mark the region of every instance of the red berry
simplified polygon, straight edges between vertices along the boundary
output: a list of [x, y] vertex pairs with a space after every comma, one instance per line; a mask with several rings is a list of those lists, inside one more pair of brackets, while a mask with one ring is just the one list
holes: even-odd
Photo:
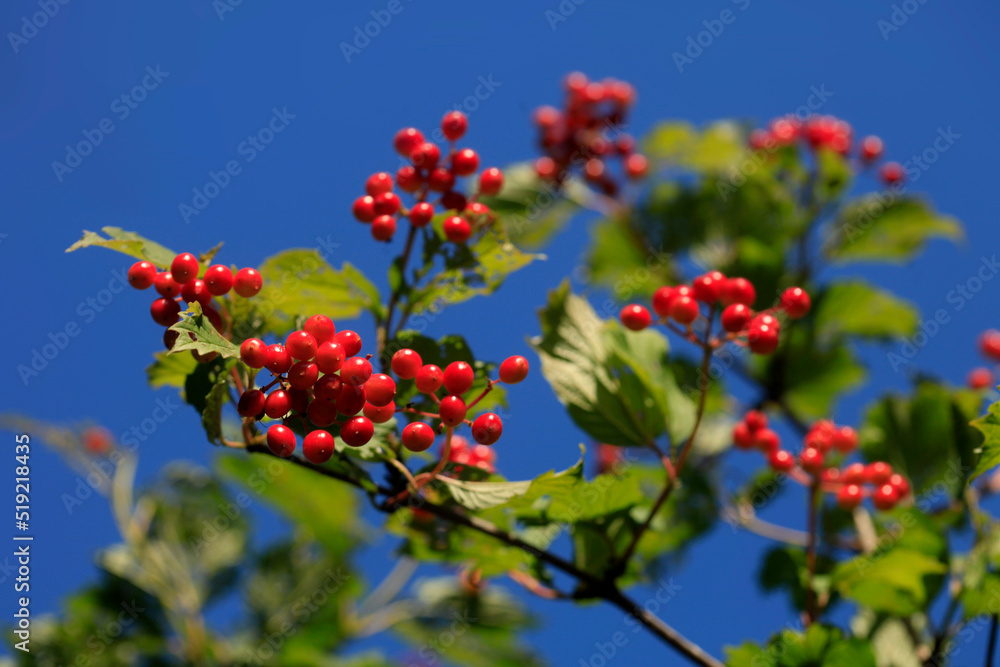
[[749, 410], [744, 416], [743, 422], [744, 421], [751, 432], [755, 432], [768, 426], [768, 419], [766, 414], [758, 410]]
[[882, 140], [877, 136], [872, 135], [862, 138], [860, 145], [860, 155], [862, 160], [866, 162], [871, 162], [878, 159], [882, 155], [884, 148]]
[[884, 511], [890, 510], [900, 501], [900, 493], [895, 487], [887, 483], [881, 485], [874, 493], [872, 497], [873, 502], [877, 509]]
[[777, 348], [779, 340], [777, 329], [766, 324], [758, 324], [752, 324], [748, 334], [748, 344], [750, 348], [754, 353], [766, 355], [771, 353]]
[[232, 289], [235, 279], [230, 268], [223, 265], [212, 265], [206, 271], [204, 277], [204, 282], [209, 293], [215, 296], [221, 296], [226, 294]]
[[426, 169], [432, 169], [438, 162], [440, 158], [440, 150], [434, 143], [428, 142], [424, 142], [413, 149], [409, 156], [411, 161], [415, 166]]
[[605, 164], [603, 160], [595, 157], [595, 158], [588, 159], [584, 165], [584, 177], [591, 181], [599, 181], [603, 178], [605, 171]]
[[301, 413], [305, 413], [310, 403], [310, 394], [308, 389], [292, 388], [287, 391], [291, 402], [291, 409], [296, 412]]
[[749, 307], [741, 303], [733, 303], [724, 309], [721, 316], [721, 323], [724, 330], [731, 333], [737, 333], [742, 331], [746, 328], [753, 316], [752, 312]]
[[479, 444], [473, 447], [468, 455], [469, 465], [486, 471], [492, 474], [495, 470], [494, 463], [496, 459], [496, 451], [486, 445]]
[[286, 339], [285, 346], [292, 358], [299, 361], [307, 361], [314, 358], [317, 348], [317, 341], [312, 335], [302, 330], [298, 330], [289, 333]]
[[756, 299], [756, 290], [750, 281], [742, 277], [737, 277], [733, 278], [727, 278], [724, 282], [721, 291], [720, 298], [724, 304], [741, 304], [752, 307]]
[[393, 354], [391, 361], [391, 370], [401, 379], [411, 379], [415, 377], [423, 363], [419, 354], [411, 349], [405, 348], [399, 350]]
[[465, 420], [467, 409], [465, 402], [460, 396], [450, 395], [442, 399], [439, 406], [439, 415], [445, 426], [453, 427], [459, 425]]
[[467, 205], [467, 198], [461, 193], [452, 190], [444, 193], [441, 198], [440, 202], [443, 209], [447, 210], [464, 211]]
[[837, 503], [843, 509], [848, 510], [852, 510], [858, 506], [863, 501], [863, 493], [861, 487], [856, 484], [848, 484], [841, 487], [837, 494]]
[[831, 483], [839, 481], [840, 475], [840, 470], [837, 468], [825, 468], [822, 473], [821, 478], [823, 482], [829, 482]]
[[318, 367], [315, 363], [308, 361], [299, 361], [292, 365], [287, 374], [287, 379], [292, 388], [297, 389], [309, 389], [316, 383], [319, 373]]
[[855, 449], [858, 442], [857, 432], [852, 428], [848, 426], [842, 426], [837, 429], [833, 436], [833, 446], [839, 451], [846, 453]]
[[529, 362], [522, 356], [510, 356], [501, 363], [499, 370], [499, 377], [500, 381], [506, 384], [517, 384], [525, 379], [529, 370]]
[[338, 411], [345, 415], [356, 415], [361, 411], [367, 401], [364, 387], [345, 384], [336, 400], [336, 406]]
[[408, 450], [414, 452], [424, 452], [432, 446], [435, 438], [434, 430], [427, 424], [420, 422], [413, 422], [404, 428], [401, 435], [402, 444]]
[[303, 440], [303, 454], [308, 461], [315, 464], [322, 464], [329, 460], [334, 452], [335, 448], [335, 444], [334, 437], [326, 431], [320, 430], [314, 430], [307, 434]]
[[454, 187], [456, 180], [455, 174], [452, 171], [440, 166], [433, 169], [428, 176], [428, 188], [433, 191], [438, 192], [446, 192], [450, 190]]
[[773, 470], [781, 472], [787, 472], [791, 470], [795, 467], [795, 458], [790, 452], [783, 450], [777, 450], [771, 452], [768, 457], [769, 463]]
[[981, 354], [993, 361], [1000, 362], [1000, 331], [992, 329], [982, 333], [979, 339], [979, 347]]
[[171, 263], [171, 273], [175, 281], [182, 285], [197, 278], [200, 266], [197, 258], [192, 253], [183, 253], [176, 256]]
[[294, 452], [296, 444], [296, 440], [294, 432], [289, 428], [283, 425], [276, 424], [269, 427], [266, 438], [268, 446], [271, 452], [277, 456], [282, 457], [288, 457]]
[[443, 383], [443, 373], [438, 366], [432, 364], [428, 364], [421, 367], [417, 372], [415, 376], [415, 385], [420, 392], [426, 394], [433, 394], [440, 388]]
[[265, 395], [259, 389], [252, 389], [243, 392], [238, 402], [237, 409], [239, 414], [244, 417], [254, 417], [260, 414], [264, 410], [265, 400]]
[[240, 347], [240, 356], [242, 361], [251, 368], [257, 369], [265, 367], [267, 359], [267, 346], [262, 340], [254, 338], [244, 340]]
[[312, 336], [317, 346], [332, 339], [336, 331], [335, 325], [331, 319], [324, 315], [318, 314], [312, 316], [306, 320], [303, 326], [303, 331]]
[[234, 289], [238, 295], [245, 298], [249, 298], [254, 296], [260, 292], [263, 283], [262, 278], [258, 271], [252, 268], [243, 268], [238, 271], [235, 277]]
[[150, 311], [153, 319], [159, 325], [167, 327], [171, 326], [179, 321], [180, 306], [174, 300], [167, 298], [159, 298], [152, 302]]
[[453, 155], [451, 162], [451, 170], [458, 176], [466, 176], [475, 172], [479, 166], [479, 155], [472, 149], [466, 148], [460, 150]]
[[834, 433], [829, 431], [812, 429], [804, 438], [804, 446], [817, 449], [824, 453], [828, 451], [833, 447]]
[[448, 140], [453, 141], [457, 140], [465, 134], [468, 124], [467, 118], [464, 113], [457, 111], [451, 111], [444, 116], [441, 122], [441, 128], [444, 135]]
[[366, 359], [362, 357], [351, 357], [345, 361], [340, 374], [344, 382], [350, 385], [359, 386], [365, 384], [372, 375], [372, 367], [370, 362]]
[[499, 193], [503, 185], [504, 179], [502, 171], [495, 167], [485, 169], [480, 175], [479, 184], [479, 193], [491, 196]]
[[417, 227], [424, 227], [431, 221], [434, 215], [434, 208], [432, 204], [425, 202], [421, 202], [414, 205], [410, 210], [409, 217], [411, 224]]
[[335, 403], [336, 399], [323, 399], [316, 397], [307, 405], [306, 414], [309, 421], [316, 426], [321, 428], [329, 426], [335, 422], [338, 410]]
[[162, 296], [166, 298], [172, 298], [180, 295], [182, 286], [172, 278], [172, 274], [168, 271], [159, 273], [154, 277], [154, 289]]
[[882, 485], [887, 483], [893, 474], [892, 468], [887, 462], [877, 461], [870, 464], [866, 467], [865, 474], [867, 481], [876, 485]]
[[317, 380], [313, 388], [315, 399], [333, 401], [338, 397], [343, 387], [343, 379], [338, 375], [325, 375]]
[[890, 477], [887, 483], [895, 488], [898, 492], [900, 497], [904, 497], [909, 495], [911, 489], [908, 481], [901, 475], [897, 473], [893, 473]]
[[733, 428], [732, 436], [734, 445], [740, 449], [745, 450], [753, 448], [754, 444], [754, 439], [752, 434], [746, 423], [742, 422], [738, 422]]
[[409, 157], [415, 148], [424, 142], [424, 135], [418, 130], [414, 128], [406, 128], [398, 131], [395, 136], [393, 141], [395, 150], [405, 157]]
[[824, 455], [822, 451], [813, 447], [805, 447], [799, 455], [799, 461], [802, 468], [809, 472], [814, 474], [819, 472], [822, 468], [824, 464]]
[[378, 241], [390, 241], [395, 233], [397, 224], [395, 218], [391, 215], [380, 215], [372, 222], [371, 231], [372, 237]]
[[765, 150], [772, 144], [774, 140], [771, 134], [766, 130], [758, 128], [752, 131], [749, 136], [749, 146], [756, 151]]
[[866, 481], [866, 468], [864, 464], [860, 463], [854, 463], [849, 465], [843, 470], [842, 479], [845, 483], [861, 484]]
[[372, 438], [374, 434], [374, 429], [372, 421], [366, 417], [362, 416], [358, 416], [346, 422], [341, 429], [341, 439], [348, 445], [354, 447], [360, 447], [368, 443]]
[[369, 177], [366, 182], [365, 187], [366, 191], [369, 196], [376, 197], [381, 194], [391, 192], [393, 188], [393, 181], [391, 175], [386, 172], [377, 172]]
[[388, 422], [394, 417], [396, 410], [396, 405], [392, 400], [384, 406], [376, 406], [370, 403], [366, 403], [363, 409], [363, 414], [375, 424], [380, 424]]
[[670, 305], [675, 294], [675, 288], [668, 286], [664, 286], [659, 288], [655, 291], [651, 301], [653, 309], [659, 317], [668, 317]]
[[770, 452], [775, 451], [780, 448], [780, 439], [776, 432], [767, 428], [764, 428], [752, 433], [753, 443], [756, 448], [764, 452]]
[[129, 269], [127, 279], [131, 286], [137, 289], [142, 290], [148, 289], [153, 283], [157, 275], [157, 269], [153, 264], [147, 261], [140, 261], [133, 264]]
[[320, 371], [325, 374], [335, 373], [341, 369], [347, 356], [343, 346], [335, 341], [327, 341], [319, 345], [315, 356], [315, 360]]
[[624, 326], [629, 329], [635, 331], [643, 330], [651, 325], [652, 319], [650, 312], [644, 306], [633, 304], [624, 307], [620, 314], [620, 319]]
[[443, 385], [446, 391], [450, 394], [462, 395], [471, 388], [474, 381], [474, 371], [471, 365], [463, 361], [456, 361], [451, 363], [444, 369], [443, 378]]
[[291, 409], [291, 398], [288, 392], [278, 389], [268, 394], [265, 401], [264, 411], [267, 416], [273, 419], [278, 419], [286, 415]]
[[189, 304], [197, 302], [204, 306], [211, 304], [212, 296], [208, 291], [204, 281], [201, 279], [194, 279], [182, 285], [181, 295], [185, 302]]
[[387, 405], [392, 402], [396, 394], [396, 385], [392, 378], [385, 374], [380, 373], [371, 375], [365, 383], [366, 398], [369, 403], [375, 406], [380, 407]]
[[446, 237], [449, 241], [459, 244], [464, 243], [471, 237], [471, 227], [468, 221], [460, 216], [451, 216], [443, 222], [443, 230]]
[[905, 174], [903, 167], [897, 162], [887, 162], [882, 167], [880, 173], [881, 178], [886, 185], [892, 186], [903, 182]]
[[[386, 192], [375, 196], [375, 210], [376, 216], [389, 215], [393, 215], [398, 212], [401, 206], [401, 202], [398, 196], [392, 192]], [[379, 220], [377, 216], [375, 220]]]
[[974, 369], [968, 373], [966, 381], [969, 388], [976, 390], [987, 388], [991, 386], [994, 382], [993, 373], [989, 368], [981, 367]]
[[637, 153], [633, 153], [627, 157], [624, 164], [625, 172], [628, 178], [633, 180], [637, 180], [643, 177], [648, 173], [649, 167], [649, 161], [644, 155]]
[[558, 167], [552, 159], [548, 157], [542, 157], [535, 161], [535, 171], [539, 178], [543, 180], [554, 180], [558, 172]]
[[670, 317], [681, 324], [690, 324], [696, 320], [699, 314], [699, 307], [697, 301], [690, 296], [682, 295], [673, 297], [670, 307]]
[[361, 351], [362, 345], [362, 340], [360, 336], [352, 330], [343, 330], [336, 333], [333, 340], [342, 346], [345, 353], [348, 357], [357, 355]]
[[280, 344], [272, 344], [267, 347], [265, 367], [275, 374], [281, 374], [287, 372], [293, 363], [291, 356], [285, 347]]
[[375, 207], [375, 201], [373, 197], [366, 195], [367, 196], [358, 197], [354, 202], [352, 206], [352, 212], [356, 219], [364, 223], [369, 223], [373, 221], [376, 216]]
[[719, 300], [726, 279], [724, 275], [717, 271], [713, 271], [693, 279], [692, 284], [693, 296], [698, 301], [708, 304], [712, 304]]
[[478, 443], [484, 445], [491, 445], [498, 441], [502, 434], [503, 426], [500, 417], [493, 413], [484, 413], [475, 419], [472, 426], [473, 439]]
[[423, 179], [419, 171], [412, 166], [406, 165], [397, 170], [396, 179], [396, 183], [401, 190], [412, 193], [418, 191], [423, 183]]
[[799, 287], [790, 287], [784, 291], [781, 297], [781, 306], [790, 318], [797, 319], [804, 317], [809, 311], [811, 307], [811, 300], [807, 292]]

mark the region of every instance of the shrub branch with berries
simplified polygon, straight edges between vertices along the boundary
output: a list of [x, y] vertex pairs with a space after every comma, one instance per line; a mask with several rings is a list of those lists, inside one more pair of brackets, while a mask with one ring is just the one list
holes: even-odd
[[[629, 83], [568, 76], [562, 108], [540, 107], [534, 115], [541, 155], [518, 165], [482, 168], [478, 152], [455, 144], [467, 135], [468, 121], [459, 111], [446, 114], [439, 128], [448, 145], [433, 144], [416, 128], [401, 129], [390, 142], [405, 164], [367, 178], [364, 194], [343, 208], [399, 253], [387, 268], [386, 292], [351, 264], [333, 267], [315, 252], [291, 250], [239, 271], [216, 261], [215, 252], [179, 254], [117, 227], [88, 233], [70, 249], [99, 245], [136, 257], [128, 279], [137, 290], [156, 289], [151, 312], [166, 345], [148, 371], [153, 386], [175, 386], [199, 413], [210, 442], [273, 458], [364, 491], [411, 558], [460, 567], [475, 590], [502, 575], [544, 599], [603, 600], [618, 607], [691, 663], [705, 665], [888, 664], [881, 632], [907, 637], [906, 657], [939, 665], [964, 619], [991, 612], [982, 590], [1000, 589], [991, 546], [1000, 532], [980, 502], [1000, 489], [1000, 403], [976, 422], [993, 377], [989, 368], [973, 371], [965, 388], [918, 372], [906, 346], [915, 347], [921, 324], [916, 307], [895, 294], [834, 269], [856, 262], [910, 262], [931, 239], [959, 238], [961, 225], [903, 191], [904, 171], [894, 162], [872, 171], [886, 150], [876, 135], [856, 141], [850, 124], [833, 117], [779, 118], [760, 130], [722, 121], [702, 128], [664, 121], [639, 143], [623, 131], [637, 95]], [[685, 619], [657, 617], [634, 595], [661, 566], [677, 564], [721, 519], [774, 541], [759, 573], [764, 590], [784, 592], [804, 627], [728, 647], [725, 664], [675, 630]], [[583, 267], [593, 299], [575, 293], [569, 280], [542, 296], [538, 332], [525, 349], [497, 364], [478, 358], [461, 335], [432, 338], [408, 328], [411, 318], [497, 291], [507, 276], [543, 258], [521, 248], [548, 245], [582, 208], [598, 214]], [[506, 439], [519, 445], [498, 450], [507, 410], [506, 388], [529, 377], [539, 373], [597, 453], [595, 475], [585, 459], [521, 482], [503, 478], [503, 452], [539, 446], [521, 420], [508, 420]], [[912, 390], [883, 393], [866, 385], [859, 349], [888, 343], [887, 364], [912, 371]], [[802, 526], [778, 526], [762, 518], [790, 482], [804, 489]], [[855, 422], [834, 423], [841, 396], [867, 391], [868, 406]], [[969, 552], [949, 552], [949, 539], [972, 521], [977, 539]], [[367, 346], [350, 321], [370, 315], [377, 333]], [[993, 361], [1000, 359], [1000, 334], [986, 333], [980, 347]], [[951, 596], [947, 618], [931, 623], [941, 596]], [[847, 626], [835, 623], [844, 607], [855, 616]], [[728, 453], [733, 450], [759, 450], [758, 458]], [[733, 624], [734, 644], [745, 638]]]

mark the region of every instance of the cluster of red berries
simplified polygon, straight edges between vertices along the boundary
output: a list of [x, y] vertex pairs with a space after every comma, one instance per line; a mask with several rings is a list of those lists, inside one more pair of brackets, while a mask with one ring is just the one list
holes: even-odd
[[[361, 447], [374, 437], [374, 425], [390, 421], [397, 412], [408, 412], [438, 419], [444, 427], [451, 429], [463, 423], [470, 423], [476, 443], [493, 445], [502, 434], [502, 422], [496, 414], [484, 413], [471, 422], [465, 419], [467, 412], [482, 396], [467, 404], [462, 397], [474, 384], [474, 370], [468, 363], [459, 361], [448, 365], [443, 371], [435, 365], [424, 365], [418, 353], [410, 349], [399, 350], [392, 356], [391, 369], [398, 379], [413, 379], [418, 391], [431, 396], [439, 406], [436, 414], [418, 412], [409, 406], [397, 407], [395, 400], [397, 388], [395, 380], [387, 374], [372, 372], [371, 355], [361, 356], [362, 338], [352, 330], [337, 331], [333, 321], [324, 315], [314, 315], [305, 322], [302, 329], [291, 332], [283, 343], [268, 344], [257, 338], [248, 339], [241, 344], [240, 355], [243, 362], [252, 369], [268, 369], [274, 379], [264, 387], [245, 390], [238, 401], [238, 412], [245, 418], [257, 420], [267, 417], [283, 421], [268, 427], [266, 442], [274, 455], [289, 457], [296, 448], [296, 435], [288, 424], [298, 420], [308, 432], [302, 442], [304, 457], [314, 463], [323, 463], [331, 457], [335, 448], [334, 436], [325, 428], [339, 426], [340, 439], [348, 446]], [[424, 451], [434, 443], [436, 430], [424, 422], [413, 422], [403, 429], [402, 444], [411, 451]], [[523, 380], [529, 368], [524, 357], [511, 357], [500, 366], [500, 381], [510, 384]], [[443, 385], [448, 395], [440, 400], [435, 394]]]
[[797, 457], [791, 452], [781, 448], [781, 439], [775, 431], [769, 428], [767, 416], [759, 411], [751, 409], [733, 429], [733, 442], [736, 447], [744, 450], [757, 449], [765, 454], [772, 469], [779, 472], [788, 473], [797, 481], [807, 486], [818, 484], [824, 492], [835, 494], [837, 502], [842, 508], [849, 510], [858, 506], [868, 496], [878, 510], [889, 510], [910, 493], [910, 485], [904, 476], [894, 472], [890, 464], [879, 461], [868, 464], [852, 463], [842, 468], [831, 464], [827, 459], [833, 453], [846, 456], [856, 449], [858, 442], [857, 432], [849, 426], [839, 426], [828, 420], [821, 420], [813, 424], [803, 440], [803, 447]]
[[[815, 150], [827, 149], [848, 157], [854, 147], [853, 129], [849, 123], [830, 115], [812, 115], [803, 122], [794, 115], [773, 119], [767, 128], [759, 128], [752, 131], [749, 138], [750, 146], [756, 150], [765, 150], [775, 146], [789, 146], [801, 141]], [[884, 152], [884, 144], [879, 136], [869, 135], [862, 138], [857, 144], [857, 156], [864, 166], [871, 165], [881, 158]], [[880, 168], [880, 176], [885, 184], [891, 186], [902, 182], [905, 174], [903, 166], [896, 162], [887, 162]]]
[[[992, 329], [982, 333], [979, 339], [979, 349], [981, 354], [994, 363], [1000, 363], [1000, 331]], [[967, 377], [967, 385], [973, 389], [984, 389], [996, 385], [996, 378], [992, 369], [985, 367], [979, 367], [971, 370]]]
[[[457, 110], [446, 114], [441, 121], [441, 131], [449, 142], [450, 148], [447, 155], [443, 155], [440, 146], [427, 140], [417, 128], [404, 128], [394, 136], [394, 148], [411, 163], [399, 168], [394, 179], [388, 172], [377, 172], [366, 180], [366, 195], [356, 199], [353, 205], [353, 214], [360, 222], [370, 224], [372, 236], [379, 241], [390, 241], [395, 233], [398, 220], [407, 217], [412, 226], [419, 228], [429, 224], [437, 211], [455, 211], [443, 222], [443, 230], [448, 241], [464, 244], [472, 235], [476, 226], [485, 226], [493, 221], [493, 214], [487, 206], [476, 201], [479, 195], [496, 195], [503, 185], [503, 174], [499, 168], [491, 167], [480, 172], [478, 192], [468, 197], [455, 189], [458, 179], [474, 174], [480, 167], [480, 157], [472, 148], [456, 148], [453, 143], [465, 134], [468, 123], [466, 116]], [[415, 201], [408, 210], [393, 187], [414, 196]], [[431, 202], [432, 193], [440, 193], [440, 197]]]
[[[747, 346], [756, 354], [770, 354], [778, 347], [781, 325], [775, 313], [784, 312], [789, 318], [796, 319], [806, 316], [811, 307], [811, 300], [807, 292], [798, 287], [790, 287], [782, 293], [779, 305], [759, 312], [752, 309], [756, 296], [756, 289], [747, 279], [739, 277], [727, 277], [719, 271], [712, 271], [694, 279], [690, 285], [666, 286], [659, 288], [652, 297], [652, 307], [661, 322], [693, 342], [717, 348], [730, 342]], [[637, 331], [645, 329], [653, 323], [652, 315], [646, 307], [632, 303], [621, 310], [620, 319], [626, 328]], [[707, 322], [706, 333], [710, 330], [711, 321], [720, 303], [724, 306], [720, 317], [722, 328], [727, 335], [708, 339], [700, 339], [691, 326], [702, 317]], [[707, 318], [702, 312], [702, 306], [708, 306]]]
[[[220, 333], [224, 329], [222, 317], [213, 299], [235, 291], [239, 296], [248, 298], [256, 295], [262, 288], [262, 277], [254, 268], [242, 268], [234, 274], [231, 268], [224, 265], [211, 265], [200, 276], [201, 266], [196, 256], [190, 253], [182, 253], [173, 258], [169, 271], [158, 271], [155, 265], [147, 261], [140, 261], [133, 264], [128, 271], [128, 281], [134, 288], [144, 290], [152, 286], [161, 297], [153, 301], [150, 311], [153, 319], [157, 324], [168, 328], [164, 335], [164, 343], [167, 349], [171, 349], [179, 334], [169, 328], [180, 320], [181, 300], [189, 305], [197, 301], [211, 323]], [[192, 352], [201, 361], [207, 361], [216, 355], [201, 356]]]
[[583, 73], [575, 72], [565, 78], [566, 99], [563, 111], [547, 105], [539, 108], [534, 112], [534, 121], [539, 130], [539, 143], [544, 155], [535, 162], [535, 171], [541, 179], [561, 184], [575, 166], [581, 165], [584, 178], [608, 196], [615, 196], [619, 188], [607, 165], [607, 159], [618, 156], [622, 161], [622, 169], [628, 179], [639, 179], [648, 172], [649, 164], [645, 156], [635, 151], [635, 139], [617, 129], [625, 124], [626, 113], [637, 97], [631, 84], [618, 80], [590, 81]]
[[495, 472], [496, 450], [489, 446], [482, 444], [470, 445], [467, 439], [461, 436], [452, 436], [448, 459], [451, 463], [455, 464], [457, 472], [461, 472], [463, 465], [479, 469], [491, 474]]

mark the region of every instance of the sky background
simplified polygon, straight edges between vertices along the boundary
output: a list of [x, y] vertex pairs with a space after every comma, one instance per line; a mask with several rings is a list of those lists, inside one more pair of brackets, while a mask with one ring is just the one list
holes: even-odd
[[[92, 314], [86, 308], [130, 261], [103, 249], [63, 254], [82, 230], [114, 225], [138, 232], [177, 250], [199, 252], [225, 240], [220, 261], [253, 267], [277, 251], [333, 238], [332, 264], [350, 260], [384, 287], [386, 265], [402, 244], [378, 245], [348, 211], [369, 173], [398, 166], [390, 138], [402, 126], [434, 130], [442, 114], [468, 98], [485, 79], [493, 89], [470, 113], [466, 144], [478, 149], [484, 165], [503, 165], [534, 156], [531, 110], [561, 100], [560, 80], [570, 70], [630, 80], [640, 92], [631, 130], [642, 136], [661, 118], [704, 122], [729, 117], [762, 122], [803, 105], [815, 88], [829, 92], [821, 111], [848, 119], [860, 134], [881, 134], [890, 157], [903, 161], [931, 146], [942, 128], [960, 137], [908, 189], [929, 193], [938, 208], [964, 221], [969, 239], [958, 246], [936, 242], [911, 266], [850, 269], [919, 304], [924, 314], [946, 307], [953, 318], [915, 357], [920, 367], [958, 384], [980, 360], [974, 347], [978, 331], [996, 325], [1000, 281], [991, 281], [959, 311], [946, 296], [999, 250], [992, 202], [1000, 137], [996, 128], [999, 8], [986, 1], [909, 0], [905, 5], [870, 0], [835, 3], [768, 3], [752, 0], [689, 3], [565, 1], [485, 3], [401, 1], [402, 11], [348, 62], [341, 48], [387, 1], [353, 3], [245, 1], [222, 14], [211, 0], [181, 0], [173, 3], [69, 2], [25, 41], [12, 46], [8, 35], [39, 9], [37, 1], [7, 0], [0, 11], [4, 42], [0, 47], [0, 266], [3, 273], [5, 372], [3, 409], [63, 423], [92, 418], [119, 434], [151, 416], [160, 394], [147, 389], [144, 370], [160, 345], [160, 328], [148, 318], [148, 295], [124, 290]], [[765, 541], [721, 524], [673, 576], [680, 589], [660, 615], [717, 656], [724, 645], [764, 637], [796, 618], [783, 597], [761, 597], [754, 575]], [[61, 598], [95, 576], [92, 553], [118, 537], [104, 503], [91, 498], [70, 515], [59, 498], [76, 486], [76, 476], [50, 452], [34, 447], [32, 613], [56, 612]], [[451, 307], [428, 330], [437, 336], [461, 331], [481, 359], [528, 352], [524, 337], [537, 333], [536, 308], [580, 259], [588, 240], [588, 221], [579, 219], [546, 251], [550, 259], [515, 274], [496, 296]], [[510, 393], [511, 415], [498, 450], [500, 471], [516, 480], [572, 464], [582, 439], [537, 372]], [[624, 625], [621, 613], [608, 606], [576, 607], [527, 599], [546, 623], [527, 637], [556, 665], [579, 665]], [[181, 458], [208, 464], [216, 452], [206, 445], [196, 413], [184, 405], [140, 447], [140, 479], [148, 479], [169, 461]], [[837, 421], [855, 424], [864, 404], [886, 388], [906, 388], [907, 378], [891, 369], [883, 347], [863, 351], [873, 385], [841, 402]], [[199, 214], [186, 222], [179, 210], [228, 160], [243, 160], [243, 171]], [[71, 322], [82, 329], [38, 376], [25, 383], [16, 369]], [[106, 119], [114, 128], [73, 172], [56, 175], [51, 164]], [[295, 117], [251, 163], [238, 153], [240, 142], [267, 125], [277, 107]], [[672, 56], [728, 8], [736, 18], [680, 72]], [[615, 661], [634, 664], [666, 655], [657, 641], [642, 633], [630, 636]], [[114, 101], [142, 81], [150, 67], [163, 78], [126, 117]], [[364, 569], [374, 582], [390, 568], [391, 539], [375, 542]], [[801, 499], [791, 494], [763, 517], [800, 526]], [[403, 645], [381, 637], [368, 643], [403, 658]], [[14, 596], [10, 581], [0, 583], [0, 610], [12, 609]], [[966, 653], [980, 662], [986, 637], [977, 637]], [[728, 465], [742, 468], [757, 461], [734, 453]], [[899, 30], [885, 31], [896, 9]]]

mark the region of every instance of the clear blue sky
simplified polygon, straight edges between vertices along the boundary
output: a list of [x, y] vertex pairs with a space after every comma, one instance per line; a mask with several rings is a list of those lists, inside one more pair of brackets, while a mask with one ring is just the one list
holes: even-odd
[[[501, 165], [533, 155], [530, 113], [539, 104], [558, 102], [560, 78], [571, 69], [633, 81], [640, 94], [633, 129], [641, 135], [659, 118], [705, 121], [725, 117], [765, 120], [803, 105], [815, 87], [832, 93], [822, 109], [851, 121], [859, 133], [880, 133], [891, 157], [904, 160], [930, 146], [942, 127], [961, 136], [912, 186], [968, 225], [965, 245], [933, 244], [913, 267], [854, 269], [917, 302], [926, 314], [947, 305], [946, 293], [973, 275], [982, 256], [999, 252], [994, 200], [998, 135], [998, 8], [985, 0], [908, 0], [889, 32], [895, 5], [886, 0], [827, 3], [768, 3], [750, 0], [685, 3], [562, 1], [575, 11], [553, 24], [559, 1], [490, 3], [398, 1], [402, 9], [349, 63], [340, 46], [389, 1], [354, 3], [183, 0], [169, 3], [69, 2], [27, 39], [12, 44], [8, 33], [22, 30], [22, 18], [40, 12], [37, 0], [7, 0], [0, 11], [0, 80], [4, 81], [0, 131], [0, 264], [4, 275], [6, 374], [4, 407], [58, 422], [92, 417], [120, 434], [151, 415], [158, 395], [145, 387], [144, 368], [160, 344], [159, 328], [149, 319], [147, 297], [127, 290], [91, 314], [83, 303], [99, 294], [129, 262], [105, 250], [63, 254], [82, 229], [115, 225], [158, 239], [178, 250], [202, 251], [224, 239], [223, 261], [252, 266], [281, 248], [314, 246], [329, 234], [339, 243], [332, 261], [349, 259], [383, 284], [387, 259], [400, 248], [376, 245], [348, 212], [368, 173], [396, 165], [390, 136], [403, 125], [434, 129], [441, 115], [489, 80], [493, 89], [470, 115], [468, 139], [488, 165]], [[763, 540], [721, 526], [673, 577], [683, 587], [663, 611], [664, 618], [718, 655], [723, 644], [765, 636], [794, 618], [784, 599], [760, 597], [753, 579]], [[91, 499], [69, 516], [59, 498], [75, 486], [75, 476], [51, 454], [35, 449], [33, 491], [36, 542], [34, 612], [55, 611], [61, 597], [95, 575], [90, 554], [116, 537], [103, 503]], [[433, 333], [464, 332], [479, 357], [496, 359], [526, 350], [524, 337], [537, 331], [534, 309], [578, 260], [587, 241], [586, 222], [579, 222], [548, 249], [549, 259], [514, 276], [495, 298], [455, 306], [433, 324]], [[498, 449], [501, 471], [514, 479], [572, 463], [581, 439], [538, 374], [510, 393], [512, 416]], [[610, 608], [531, 602], [547, 623], [531, 636], [556, 665], [576, 665], [622, 626], [621, 614]], [[978, 331], [999, 324], [996, 280], [968, 303], [916, 358], [923, 367], [958, 383], [978, 360], [973, 344]], [[140, 448], [142, 479], [177, 457], [206, 463], [213, 457], [194, 412], [184, 406]], [[268, 123], [276, 107], [294, 115], [286, 128], [197, 216], [186, 223], [178, 208], [231, 159], [245, 159], [239, 144]], [[876, 390], [906, 385], [889, 367], [883, 349], [865, 351], [875, 388], [844, 401], [837, 418], [851, 424]], [[15, 369], [71, 322], [82, 330], [26, 387]], [[728, 8], [736, 18], [680, 72], [672, 55]], [[51, 162], [65, 160], [66, 147], [102, 125], [114, 129], [71, 173], [55, 174]], [[662, 650], [652, 639], [635, 634], [617, 659], [640, 662]], [[114, 101], [145, 80], [149, 91], [133, 110]], [[766, 517], [795, 523], [800, 500], [793, 497]], [[374, 579], [391, 565], [387, 556], [366, 566]], [[0, 610], [12, 606], [9, 582], [0, 584]]]

